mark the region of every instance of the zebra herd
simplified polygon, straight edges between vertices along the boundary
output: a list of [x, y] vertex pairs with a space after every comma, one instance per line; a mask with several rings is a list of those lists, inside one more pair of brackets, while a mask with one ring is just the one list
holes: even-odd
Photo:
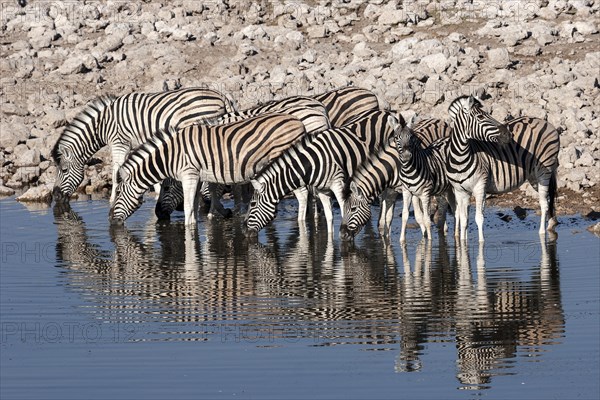
[[114, 223], [122, 223], [140, 206], [144, 192], [153, 187], [160, 190], [156, 211], [158, 218], [167, 218], [181, 201], [185, 215], [185, 224], [195, 226], [201, 190], [211, 194], [211, 212], [225, 213], [220, 201], [224, 186], [251, 182], [254, 191], [247, 210], [244, 227], [247, 235], [254, 236], [275, 217], [279, 201], [291, 192], [299, 199], [298, 221], [305, 223], [309, 192], [321, 200], [329, 234], [334, 232], [331, 196], [336, 198], [341, 210], [340, 238], [350, 241], [371, 218], [371, 204], [380, 197], [379, 232], [389, 237], [396, 196], [404, 195], [400, 241], [404, 242], [410, 203], [424, 237], [431, 238], [430, 203], [435, 195], [439, 208], [439, 228], [446, 232], [445, 213], [449, 209], [455, 214], [454, 235], [462, 240], [467, 240], [468, 209], [471, 195], [475, 197], [479, 241], [483, 241], [483, 212], [486, 194], [512, 191], [528, 180], [538, 190], [541, 212], [540, 235], [555, 226], [556, 169], [558, 165], [559, 133], [547, 121], [523, 116], [502, 124], [484, 110], [481, 102], [470, 95], [458, 97], [449, 105], [449, 123], [438, 119], [406, 122], [400, 113], [380, 109], [377, 97], [366, 89], [346, 87], [312, 97], [295, 96], [239, 112], [226, 96], [213, 90], [196, 88], [182, 89], [150, 94], [134, 93], [119, 97], [103, 96], [89, 103], [64, 130], [51, 153], [59, 170], [53, 193], [57, 202], [67, 201], [83, 180], [86, 162], [101, 148], [108, 145], [112, 155], [113, 168], [109, 218]]

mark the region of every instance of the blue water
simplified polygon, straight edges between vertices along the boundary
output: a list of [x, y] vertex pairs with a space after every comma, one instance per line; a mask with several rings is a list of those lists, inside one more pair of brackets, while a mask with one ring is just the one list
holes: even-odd
[[296, 225], [294, 201], [284, 201], [273, 225], [260, 234], [259, 243], [246, 241], [241, 231], [241, 218], [207, 221], [203, 215], [195, 232], [185, 228], [180, 214], [169, 224], [157, 224], [153, 217], [153, 200], [149, 200], [119, 229], [111, 229], [107, 221], [108, 203], [103, 200], [72, 202], [72, 209], [29, 208], [10, 199], [0, 200], [0, 395], [1, 399], [163, 398], [287, 398], [534, 399], [599, 398], [600, 365], [600, 240], [584, 229], [590, 223], [575, 217], [561, 217], [556, 243], [539, 243], [534, 212], [523, 221], [502, 222], [494, 209], [486, 214], [486, 244], [480, 248], [472, 232], [468, 247], [455, 246], [453, 239], [434, 238], [431, 244], [419, 241], [420, 233], [411, 229], [407, 246], [398, 245], [399, 220], [394, 221], [391, 244], [386, 247], [371, 227], [358, 237], [354, 246], [345, 246], [336, 238], [329, 241], [322, 220], [304, 235]]

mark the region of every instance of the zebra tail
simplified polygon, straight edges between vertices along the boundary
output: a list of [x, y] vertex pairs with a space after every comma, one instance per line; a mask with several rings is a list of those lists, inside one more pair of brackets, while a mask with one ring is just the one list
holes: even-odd
[[555, 202], [557, 194], [557, 182], [556, 171], [554, 171], [551, 176], [550, 179], [548, 192], [549, 194], [549, 219], [553, 219], [556, 217], [555, 212]]

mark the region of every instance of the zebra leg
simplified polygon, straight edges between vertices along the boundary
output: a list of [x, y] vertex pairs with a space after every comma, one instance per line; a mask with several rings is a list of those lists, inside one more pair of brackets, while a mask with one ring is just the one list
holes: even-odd
[[118, 179], [118, 172], [120, 167], [124, 162], [127, 154], [129, 150], [129, 147], [116, 145], [111, 148], [111, 153], [113, 162], [112, 169], [112, 186], [110, 200], [109, 200], [111, 205], [113, 204], [116, 198], [116, 190]]
[[340, 208], [340, 212], [342, 217], [344, 217], [345, 211], [345, 209], [344, 204], [345, 204], [343, 191], [344, 193], [344, 181], [343, 177], [339, 177], [341, 178], [336, 179], [330, 188], [334, 194]]
[[545, 227], [548, 211], [549, 205], [548, 190], [548, 186], [540, 183], [538, 185], [539, 205], [540, 203], [541, 215], [539, 233], [540, 236], [545, 236], [546, 225]]
[[293, 191], [293, 192], [299, 203], [298, 208], [298, 222], [301, 223], [305, 222], [306, 220], [309, 193], [307, 187], [301, 187]]
[[456, 222], [455, 233], [455, 238], [463, 241], [467, 241], [467, 231], [468, 213], [468, 209], [470, 198], [470, 193], [460, 191], [455, 194], [456, 198], [456, 207], [455, 218]]
[[228, 209], [225, 209], [221, 202], [222, 194], [223, 196], [224, 186], [216, 183], [208, 183], [208, 187], [211, 197], [211, 203], [209, 212], [207, 216], [210, 219], [214, 218], [217, 213], [224, 217], [229, 217], [232, 215], [232, 211]]
[[331, 198], [325, 193], [319, 191], [317, 193], [323, 207], [323, 212], [325, 216], [327, 224], [327, 230], [329, 235], [333, 235], [334, 231], [333, 220], [333, 214], [332, 209]]
[[422, 215], [422, 223], [424, 223], [426, 236], [428, 240], [432, 240], [431, 226], [430, 207], [430, 201], [431, 197], [428, 193], [420, 198], [421, 211]]
[[197, 192], [199, 180], [199, 176], [191, 171], [187, 171], [182, 174], [181, 179], [183, 189], [184, 199], [184, 205], [185, 225], [196, 227], [197, 196]]
[[426, 218], [423, 201], [420, 197], [415, 196], [413, 199], [413, 207], [415, 218], [420, 228], [423, 238], [427, 237], [428, 232], [427, 227]]
[[389, 236], [391, 231], [391, 227], [395, 205], [398, 194], [399, 193], [392, 189], [387, 189], [382, 193], [381, 197], [380, 214], [378, 224], [379, 232], [382, 237]]
[[481, 182], [476, 185], [473, 192], [475, 197], [476, 207], [476, 212], [475, 219], [478, 229], [479, 242], [484, 242], [483, 226], [484, 220], [485, 198], [485, 182]]
[[400, 239], [400, 243], [405, 243], [405, 236], [407, 223], [408, 221], [410, 205], [412, 200], [412, 194], [407, 190], [403, 189], [403, 202], [402, 221]]
[[446, 219], [446, 215], [448, 208], [448, 202], [445, 196], [436, 196], [436, 200], [438, 205], [437, 208], [437, 215], [438, 219], [436, 224], [438, 231], [444, 235], [446, 235], [448, 231], [448, 227]]

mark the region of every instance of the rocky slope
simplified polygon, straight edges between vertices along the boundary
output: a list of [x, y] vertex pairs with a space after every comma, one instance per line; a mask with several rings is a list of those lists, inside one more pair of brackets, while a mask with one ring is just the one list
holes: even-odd
[[[600, 36], [598, 32], [600, 1], [574, 0], [473, 2], [462, 0], [434, 1], [266, 1], [251, 3], [236, 0], [149, 2], [102, 1], [54, 2], [33, 0], [23, 8], [16, 2], [3, 2], [0, 25], [1, 53], [0, 195], [10, 195], [31, 185], [43, 187], [52, 183], [56, 172], [49, 153], [64, 125], [89, 101], [102, 94], [123, 94], [133, 91], [161, 91], [164, 85], [205, 86], [227, 93], [242, 109], [272, 99], [298, 94], [312, 94], [351, 84], [369, 89], [378, 94], [381, 104], [403, 114], [447, 118], [447, 105], [459, 94], [477, 94], [496, 118], [502, 120], [523, 115], [544, 118], [562, 130], [558, 187], [576, 195], [577, 204], [597, 205], [600, 179]], [[109, 152], [104, 148], [90, 164], [82, 191], [90, 193], [110, 188]], [[523, 202], [531, 195], [531, 189], [523, 188]]]

